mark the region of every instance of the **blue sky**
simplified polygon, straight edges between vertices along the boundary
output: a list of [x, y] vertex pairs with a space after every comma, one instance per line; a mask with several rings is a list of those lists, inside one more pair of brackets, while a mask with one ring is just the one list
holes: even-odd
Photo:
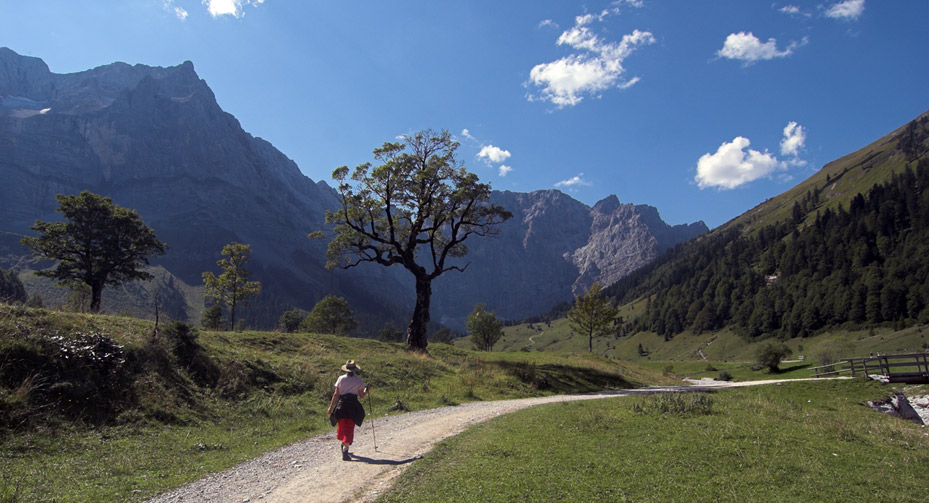
[[0, 45], [45, 60], [54, 73], [71, 73], [118, 61], [170, 67], [189, 59], [213, 90], [221, 107], [237, 117], [245, 130], [274, 144], [314, 180], [329, 180], [333, 168], [370, 161], [373, 147], [424, 128], [449, 129], [460, 141], [459, 159], [496, 189], [521, 192], [557, 187], [589, 205], [613, 193], [624, 202], [655, 205], [667, 222], [674, 224], [703, 220], [712, 228], [784, 191], [833, 160], [862, 147], [929, 109], [929, 2], [860, 0], [784, 1], [712, 0], [638, 0], [571, 2], [560, 0], [447, 2], [443, 1], [175, 0], [0, 0]]

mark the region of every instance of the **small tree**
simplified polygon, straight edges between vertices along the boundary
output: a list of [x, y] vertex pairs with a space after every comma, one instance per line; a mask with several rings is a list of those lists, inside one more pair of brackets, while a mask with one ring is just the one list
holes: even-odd
[[59, 194], [55, 196], [60, 206], [55, 210], [64, 215], [66, 222], [48, 222], [36, 221], [31, 228], [40, 236], [23, 238], [20, 242], [32, 249], [34, 254], [46, 259], [59, 262], [53, 270], [37, 271], [36, 275], [54, 278], [65, 284], [75, 281], [83, 282], [91, 288], [90, 312], [97, 313], [100, 309], [103, 288], [107, 285], [116, 285], [130, 281], [151, 279], [152, 275], [142, 270], [143, 266], [149, 265], [149, 256], [164, 254], [168, 245], [157, 240], [154, 231], [145, 224], [135, 211], [115, 205], [110, 198], [84, 191], [78, 195], [70, 196]]
[[217, 260], [218, 265], [223, 269], [223, 273], [218, 277], [210, 272], [204, 272], [202, 276], [206, 287], [205, 297], [217, 299], [230, 310], [230, 329], [236, 328], [236, 306], [247, 306], [250, 298], [259, 294], [261, 290], [261, 284], [257, 281], [246, 281], [251, 272], [245, 269], [251, 252], [250, 245], [232, 242], [224, 246], [221, 253], [229, 258]]
[[[374, 262], [384, 266], [401, 265], [414, 276], [416, 295], [415, 305], [407, 333], [408, 349], [426, 352], [433, 279], [449, 270], [463, 271], [467, 266], [452, 263], [449, 259], [467, 255], [466, 239], [473, 235], [482, 236], [492, 235], [498, 225], [513, 215], [501, 207], [487, 203], [491, 192], [489, 184], [480, 183], [476, 175], [467, 171], [454, 157], [458, 144], [446, 130], [440, 133], [428, 130], [403, 138], [400, 143], [385, 143], [373, 152], [376, 160], [382, 163], [374, 168], [369, 162], [357, 166], [350, 176], [348, 166], [337, 167], [332, 176], [336, 182], [342, 208], [326, 214], [326, 222], [334, 225], [334, 239], [327, 245], [328, 267], [350, 268], [365, 262]], [[311, 238], [323, 237], [323, 232], [313, 232]]]
[[502, 335], [502, 323], [498, 320], [493, 312], [488, 312], [483, 304], [477, 304], [467, 319], [466, 323], [466, 327], [471, 337], [475, 349], [486, 351], [491, 351], [495, 343], [498, 342]]
[[573, 331], [588, 335], [588, 351], [592, 353], [592, 338], [608, 334], [612, 330], [614, 321], [617, 315], [617, 308], [611, 305], [609, 299], [604, 297], [599, 283], [595, 283], [586, 294], [576, 297], [575, 305], [568, 313], [568, 318]]
[[282, 332], [289, 333], [297, 331], [304, 317], [304, 316], [300, 310], [295, 308], [291, 310], [284, 312], [279, 319], [279, 327]]
[[343, 298], [332, 295], [328, 295], [316, 304], [300, 325], [301, 330], [318, 333], [341, 335], [346, 335], [357, 327], [359, 323], [355, 319], [347, 301]]
[[205, 309], [201, 323], [202, 327], [208, 330], [219, 330], [223, 328], [222, 311], [221, 305], [217, 303], [214, 303]]
[[759, 347], [756, 353], [756, 362], [762, 367], [767, 369], [770, 374], [779, 371], [779, 365], [783, 359], [792, 354], [792, 350], [781, 342], [769, 341]]

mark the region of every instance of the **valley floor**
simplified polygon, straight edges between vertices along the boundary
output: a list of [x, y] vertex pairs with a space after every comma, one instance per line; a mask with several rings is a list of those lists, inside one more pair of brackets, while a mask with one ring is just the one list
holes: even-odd
[[440, 441], [463, 431], [472, 425], [504, 414], [541, 404], [639, 395], [650, 393], [694, 391], [778, 383], [785, 380], [768, 380], [730, 383], [719, 382], [690, 386], [663, 386], [585, 394], [470, 403], [386, 417], [370, 418], [356, 432], [352, 462], [342, 462], [334, 431], [297, 443], [242, 464], [225, 472], [214, 474], [198, 481], [152, 499], [149, 503], [216, 502], [233, 502], [256, 501], [284, 503], [317, 502], [371, 502], [390, 487], [391, 483], [408, 465], [421, 457]]

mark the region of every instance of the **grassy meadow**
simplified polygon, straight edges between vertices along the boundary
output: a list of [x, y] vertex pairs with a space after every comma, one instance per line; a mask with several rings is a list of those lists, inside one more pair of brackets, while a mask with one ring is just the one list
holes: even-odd
[[801, 382], [718, 391], [710, 394], [654, 395], [554, 404], [532, 408], [483, 423], [458, 436], [445, 441], [400, 477], [393, 490], [379, 499], [377, 503], [456, 502], [587, 502], [591, 501], [670, 502], [747, 502], [793, 501], [840, 502], [860, 500], [924, 502], [929, 481], [929, 435], [924, 427], [877, 413], [866, 406], [866, 401], [886, 398], [890, 388], [873, 382], [855, 381]]
[[358, 360], [371, 387], [375, 415], [431, 408], [477, 400], [504, 399], [676, 383], [676, 379], [651, 369], [594, 355], [554, 353], [480, 353], [444, 344], [431, 344], [431, 357], [408, 353], [403, 345], [325, 335], [260, 332], [200, 332], [194, 341], [154, 331], [154, 323], [127, 317], [95, 316], [0, 305], [0, 474], [0, 502], [118, 502], [139, 501], [272, 450], [331, 429], [324, 413], [341, 366], [348, 358]]
[[[669, 362], [692, 362], [696, 366], [710, 364], [714, 367], [750, 367], [759, 346], [765, 344], [768, 340], [750, 342], [730, 329], [698, 334], [684, 332], [666, 342], [663, 337], [648, 331], [620, 337], [610, 336], [593, 338], [593, 353], [604, 357], [639, 363], [655, 368], [655, 362], [663, 368]], [[921, 325], [898, 330], [891, 327], [878, 327], [862, 330], [831, 330], [806, 338], [797, 338], [783, 341], [793, 351], [790, 360], [803, 360], [802, 365], [786, 364], [783, 369], [820, 366], [823, 357], [831, 362], [844, 358], [864, 357], [873, 352], [889, 354], [926, 351], [929, 347], [929, 326]], [[582, 335], [574, 335], [566, 318], [550, 321], [504, 327], [504, 334], [493, 350], [507, 352], [518, 351], [525, 352], [552, 351], [587, 353], [587, 337]], [[766, 375], [763, 370], [752, 373], [739, 373], [742, 379], [764, 379]], [[457, 347], [471, 348], [470, 338], [464, 337], [453, 342]], [[810, 377], [808, 372], [793, 372], [795, 377]]]

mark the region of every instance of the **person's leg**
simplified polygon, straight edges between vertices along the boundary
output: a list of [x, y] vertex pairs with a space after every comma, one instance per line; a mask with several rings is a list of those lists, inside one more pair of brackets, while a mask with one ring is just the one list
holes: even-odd
[[349, 447], [353, 441], [354, 425], [355, 427], [354, 420], [345, 418], [347, 419], [340, 419], [337, 426], [337, 438], [342, 442], [342, 456], [343, 460], [349, 460]]

